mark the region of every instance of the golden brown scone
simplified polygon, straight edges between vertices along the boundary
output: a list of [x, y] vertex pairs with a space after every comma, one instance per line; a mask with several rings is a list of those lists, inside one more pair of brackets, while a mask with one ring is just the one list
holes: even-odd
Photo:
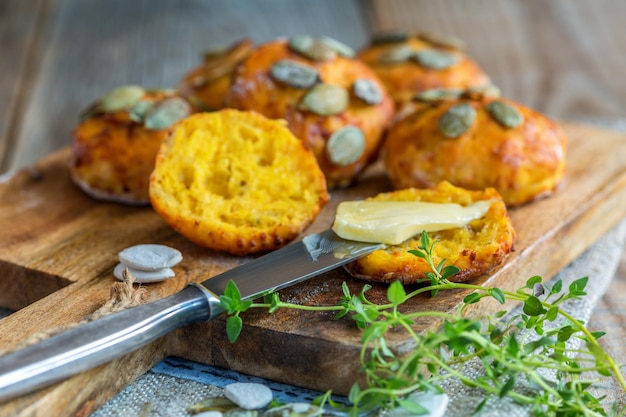
[[73, 129], [73, 156], [70, 166], [70, 174], [73, 181], [86, 193], [96, 199], [133, 205], [149, 205], [148, 191], [149, 177], [154, 167], [155, 158], [161, 142], [169, 133], [176, 122], [192, 113], [194, 109], [187, 101], [172, 90], [146, 90], [139, 86], [124, 86], [115, 89], [106, 94], [83, 113], [81, 122]]
[[154, 209], [174, 229], [198, 245], [238, 255], [250, 254], [279, 248], [295, 238], [313, 221], [328, 199], [325, 179], [313, 155], [286, 127], [282, 121], [268, 119], [257, 113], [225, 109], [214, 113], [200, 113], [186, 118], [176, 126], [171, 136], [163, 142], [158, 154], [155, 169], [150, 180], [150, 198]]
[[[491, 188], [480, 191], [472, 191], [453, 186], [449, 183], [443, 182], [430, 189], [421, 189], [411, 188], [377, 195], [371, 200], [388, 201], [417, 201], [468, 205], [477, 201], [488, 200], [492, 202], [485, 216], [471, 222], [464, 227], [428, 233], [432, 241], [437, 240], [432, 257], [436, 266], [445, 258], [445, 265], [454, 265], [461, 270], [449, 280], [456, 282], [463, 282], [487, 274], [503, 263], [507, 255], [512, 251], [515, 239], [515, 233], [505, 205], [497, 191]], [[403, 284], [413, 284], [425, 279], [425, 273], [432, 271], [426, 261], [408, 252], [417, 249], [420, 245], [420, 234], [398, 245], [389, 246], [348, 264], [345, 268], [352, 276], [371, 281], [388, 283], [399, 279]]]
[[435, 92], [428, 92], [428, 101], [422, 102], [418, 110], [401, 120], [390, 130], [383, 148], [383, 158], [386, 171], [396, 189], [411, 187], [431, 187], [444, 180], [460, 187], [477, 190], [492, 187], [498, 191], [508, 206], [519, 205], [553, 192], [565, 175], [566, 134], [558, 124], [538, 112], [507, 99], [472, 91], [452, 97], [447, 93], [443, 99], [437, 100]]
[[423, 33], [395, 32], [389, 32], [376, 35], [369, 46], [360, 51], [359, 57], [371, 67], [379, 77], [396, 103], [399, 110], [410, 101], [415, 94], [429, 89], [466, 89], [490, 84], [490, 80], [487, 74], [469, 57], [462, 51], [463, 43], [453, 38], [445, 38]]
[[246, 110], [254, 110], [268, 117], [285, 119], [290, 129], [315, 155], [330, 188], [348, 186], [377, 155], [381, 139], [393, 116], [393, 102], [372, 70], [359, 60], [352, 58], [353, 51], [348, 47], [330, 38], [314, 38], [306, 36], [300, 36], [287, 39], [278, 39], [259, 46], [236, 68], [231, 88], [226, 96], [226, 104], [230, 107]]
[[206, 52], [203, 56], [203, 63], [197, 67], [192, 69], [184, 76], [179, 85], [178, 89], [185, 97], [200, 109], [207, 111], [211, 111], [220, 109], [224, 107], [224, 98], [230, 86], [232, 73], [237, 64], [243, 60], [252, 50], [253, 44], [251, 40], [246, 38], [238, 41], [224, 49]]

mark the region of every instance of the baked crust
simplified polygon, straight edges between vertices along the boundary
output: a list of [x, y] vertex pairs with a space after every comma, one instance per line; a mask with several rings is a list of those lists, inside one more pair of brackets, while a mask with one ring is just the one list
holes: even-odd
[[238, 255], [243, 255], [276, 249], [296, 238], [316, 217], [328, 200], [325, 179], [313, 155], [286, 127], [283, 122], [269, 119], [257, 113], [226, 109], [212, 113], [200, 113], [186, 118], [176, 126], [171, 136], [164, 141], [158, 153], [155, 169], [150, 180], [150, 198], [154, 209], [171, 227], [190, 240], [201, 246]]
[[202, 63], [188, 72], [179, 83], [178, 89], [186, 98], [200, 109], [206, 111], [218, 110], [224, 107], [224, 99], [227, 92], [230, 87], [232, 74], [235, 68], [253, 49], [253, 42], [249, 39], [245, 38], [235, 42], [223, 50], [205, 52]]
[[144, 91], [142, 96], [140, 87], [126, 87], [138, 92], [137, 99], [134, 103], [109, 111], [102, 108], [102, 100], [98, 101], [87, 110], [82, 120], [74, 129], [72, 146], [73, 154], [70, 166], [70, 178], [87, 194], [95, 199], [132, 205], [149, 205], [148, 188], [150, 175], [154, 167], [155, 158], [161, 142], [169, 135], [172, 125], [162, 128], [147, 127], [141, 117], [131, 112], [133, 105], [140, 101], [156, 106], [165, 102], [174, 103], [180, 117], [193, 113], [193, 107], [176, 93], [170, 90]]
[[[406, 104], [410, 102], [414, 95], [420, 92], [433, 89], [465, 89], [490, 85], [490, 78], [478, 64], [462, 51], [461, 46], [456, 42], [447, 42], [431, 35], [415, 33], [406, 33], [399, 36], [391, 36], [384, 40], [375, 40], [369, 45], [360, 51], [359, 57], [374, 70], [395, 102], [399, 110]], [[432, 51], [450, 56], [455, 62], [451, 65], [428, 66], [421, 63], [415, 57], [415, 53], [422, 51]]]
[[[396, 189], [411, 187], [431, 187], [442, 181], [448, 181], [459, 187], [476, 190], [492, 187], [498, 191], [508, 206], [520, 205], [553, 192], [564, 177], [565, 171], [566, 135], [559, 125], [542, 114], [510, 100], [476, 94], [461, 98], [424, 103], [413, 113], [400, 120], [389, 132], [383, 147], [383, 158], [386, 171]], [[465, 131], [456, 137], [446, 137], [441, 129], [442, 117], [452, 108], [464, 103], [474, 109], [475, 117]], [[521, 123], [515, 127], [505, 127], [488, 111], [490, 104], [495, 102], [505, 105], [522, 117]]]
[[[384, 87], [374, 72], [359, 60], [339, 55], [329, 59], [317, 60], [306, 57], [290, 48], [288, 39], [278, 39], [258, 46], [236, 69], [231, 87], [226, 96], [225, 105], [233, 108], [256, 111], [270, 118], [286, 120], [289, 128], [315, 155], [321, 168], [325, 175], [329, 188], [348, 186], [377, 157], [381, 139], [393, 116], [394, 106]], [[312, 88], [322, 83], [341, 87], [349, 92], [347, 108], [335, 114], [321, 115], [303, 107], [303, 101]], [[318, 73], [318, 79], [314, 86], [307, 88], [297, 88], [276, 80], [271, 73], [274, 65], [285, 60], [299, 64]], [[352, 126], [363, 132], [364, 142], [361, 149], [342, 149], [348, 153], [356, 152], [350, 159], [337, 161], [333, 156], [334, 149], [328, 146], [330, 139], [334, 133], [347, 126]], [[366, 80], [374, 85], [380, 92], [380, 103], [369, 104], [356, 97], [353, 91], [353, 82], [361, 79]]]
[[[481, 219], [474, 220], [464, 227], [428, 233], [431, 240], [437, 242], [434, 247], [433, 259], [436, 266], [445, 258], [445, 265], [455, 265], [461, 271], [449, 279], [454, 282], [464, 282], [488, 274], [503, 263], [508, 254], [512, 251], [515, 239], [515, 232], [504, 202], [495, 189], [489, 188], [482, 191], [471, 191], [456, 187], [445, 181], [433, 188], [425, 189], [410, 188], [377, 195], [370, 200], [395, 201], [418, 201], [467, 205], [477, 201], [486, 200], [492, 201], [488, 211]], [[374, 252], [345, 266], [349, 274], [355, 277], [369, 281], [388, 283], [397, 280], [405, 284], [414, 284], [426, 279], [426, 272], [432, 272], [431, 268], [425, 260], [407, 252], [416, 249], [422, 244], [418, 235], [398, 245], [394, 245]]]

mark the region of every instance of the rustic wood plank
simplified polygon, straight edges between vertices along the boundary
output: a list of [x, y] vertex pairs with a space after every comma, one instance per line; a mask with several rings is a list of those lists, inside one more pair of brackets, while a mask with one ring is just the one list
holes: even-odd
[[[96, 0], [85, 2], [78, 0], [68, 0], [60, 3], [57, 13], [50, 17], [54, 30], [47, 41], [30, 99], [23, 109], [23, 117], [15, 128], [19, 145], [9, 166], [13, 169], [32, 163], [46, 154], [69, 143], [71, 131], [81, 110], [110, 89], [121, 85], [135, 83], [154, 88], [175, 86], [186, 72], [200, 63], [201, 52], [222, 46], [244, 37], [249, 37], [256, 42], [262, 42], [276, 37], [297, 34], [329, 35], [353, 45], [363, 43], [367, 36], [358, 0], [337, 2], [330, 0], [311, 2], [304, 0], [287, 2], [272, 0], [255, 1], [235, 0], [173, 2], [169, 0], [145, 0], [128, 2], [124, 0]], [[27, 27], [23, 33], [30, 34]]]
[[[104, 303], [114, 279], [112, 273], [118, 251], [135, 243], [162, 243], [178, 248], [184, 255], [184, 261], [175, 267], [176, 279], [146, 286], [149, 301], [174, 293], [190, 282], [198, 282], [250, 259], [231, 256], [200, 248], [175, 233], [149, 208], [134, 208], [98, 202], [82, 194], [69, 180], [66, 166], [70, 150], [66, 148], [42, 160], [35, 170], [24, 170], [0, 188], [0, 273], [8, 282], [30, 276], [33, 287], [41, 280], [49, 293], [36, 300], [23, 296], [24, 308], [0, 321], [0, 347], [13, 350], [29, 335], [79, 321]], [[52, 387], [0, 406], [0, 415], [30, 415], [40, 403], [66, 414], [88, 409], [106, 400], [102, 391], [112, 377], [110, 395], [145, 371], [164, 355], [173, 355], [323, 391], [329, 389], [344, 394], [359, 375], [358, 353], [361, 335], [348, 320], [332, 321], [332, 315], [282, 309], [271, 315], [259, 309], [244, 314], [245, 327], [236, 344], [228, 343], [223, 318], [186, 327], [170, 334], [167, 340], [151, 344], [126, 357]], [[531, 276], [541, 275], [548, 280], [625, 217], [626, 195], [626, 135], [581, 125], [566, 124], [565, 128], [570, 138], [567, 180], [556, 195], [511, 210], [511, 217], [518, 236], [516, 250], [497, 272], [476, 282], [514, 291]], [[359, 291], [364, 282], [350, 278], [340, 269], [280, 292], [282, 299], [317, 305], [337, 303], [343, 280], [355, 291]], [[335, 192], [332, 200], [306, 233], [322, 230], [330, 225], [338, 202], [388, 190], [390, 186], [379, 166], [374, 166], [354, 188]], [[406, 304], [406, 309], [450, 311], [458, 306], [466, 293], [456, 292], [431, 298], [425, 295]], [[411, 339], [399, 331], [388, 340], [390, 348], [401, 351], [410, 347]], [[373, 302], [384, 301], [386, 285], [375, 285], [367, 294]], [[474, 305], [473, 314], [491, 312], [502, 308], [494, 302]], [[438, 324], [431, 321], [416, 322], [416, 331], [422, 331]], [[21, 295], [9, 293], [1, 300], [0, 305]], [[59, 280], [55, 291], [51, 279]], [[76, 386], [85, 386], [78, 395]]]
[[422, 30], [457, 36], [466, 42], [468, 52], [490, 75], [506, 96], [559, 119], [624, 118], [623, 110], [626, 106], [626, 79], [620, 76], [626, 67], [626, 57], [622, 46], [626, 44], [626, 34], [621, 28], [620, 16], [626, 15], [626, 2], [606, 0], [595, 1], [547, 0], [514, 1], [506, 0], [468, 0], [460, 2], [455, 0], [370, 0], [371, 11], [369, 15], [373, 31], [393, 29]]

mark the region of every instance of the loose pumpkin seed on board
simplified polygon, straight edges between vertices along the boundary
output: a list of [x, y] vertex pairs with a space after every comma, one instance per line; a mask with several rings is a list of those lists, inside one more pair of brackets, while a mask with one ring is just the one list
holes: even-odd
[[181, 252], [171, 247], [159, 244], [139, 244], [126, 248], [118, 253], [118, 258], [121, 263], [129, 267], [137, 270], [154, 271], [164, 268], [170, 268], [181, 262], [183, 258]]

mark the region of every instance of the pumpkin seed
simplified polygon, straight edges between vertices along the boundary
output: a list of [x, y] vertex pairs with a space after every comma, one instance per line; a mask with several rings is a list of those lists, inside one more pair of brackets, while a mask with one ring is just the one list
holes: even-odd
[[188, 413], [195, 414], [207, 411], [216, 411], [225, 412], [238, 406], [235, 403], [228, 399], [224, 397], [214, 397], [196, 403], [187, 409]]
[[203, 112], [209, 112], [217, 110], [216, 108], [213, 108], [196, 97], [192, 96], [185, 97], [190, 103], [191, 104], [200, 111]]
[[231, 384], [226, 385], [223, 392], [224, 396], [234, 402], [239, 407], [246, 410], [253, 410], [265, 407], [273, 400], [273, 394], [270, 388], [260, 383], [250, 383], [236, 382]]
[[445, 89], [432, 89], [423, 91], [416, 94], [413, 98], [413, 100], [427, 102], [434, 102], [438, 101], [445, 100], [457, 99], [462, 96], [464, 90], [456, 89]]
[[345, 110], [349, 103], [349, 94], [343, 87], [330, 84], [320, 83], [311, 89], [303, 98], [299, 108], [324, 116], [332, 115], [340, 113]]
[[456, 64], [459, 60], [457, 55], [452, 53], [433, 49], [426, 49], [416, 52], [412, 57], [421, 65], [427, 68], [441, 70], [448, 68]]
[[133, 121], [139, 123], [143, 123], [146, 115], [153, 107], [155, 103], [154, 101], [144, 100], [140, 100], [131, 107], [129, 114], [129, 118]]
[[411, 35], [409, 32], [403, 31], [385, 31], [387, 32], [382, 32], [375, 34], [372, 38], [371, 43], [374, 45], [386, 44], [391, 43], [398, 43], [407, 41]]
[[513, 106], [503, 101], [491, 101], [487, 106], [487, 110], [493, 119], [506, 128], [515, 128], [522, 124], [524, 119], [521, 113]]
[[206, 78], [203, 74], [198, 74], [189, 79], [189, 83], [192, 87], [196, 88], [200, 88], [203, 87], [208, 84], [208, 80]]
[[260, 413], [256, 410], [251, 410], [239, 408], [233, 408], [223, 413], [223, 417], [258, 417]]
[[82, 111], [79, 115], [79, 122], [82, 122], [95, 116], [101, 113], [102, 113], [101, 107], [100, 105], [100, 101], [95, 101]]
[[349, 125], [341, 128], [334, 132], [329, 139], [326, 145], [327, 155], [334, 165], [346, 166], [358, 160], [363, 154], [365, 150], [365, 136], [362, 130], [354, 126]]
[[436, 47], [455, 50], [459, 51], [464, 49], [465, 45], [463, 41], [455, 37], [449, 36], [444, 36], [426, 32], [418, 33], [417, 37], [423, 41], [428, 43]]
[[497, 98], [501, 96], [500, 88], [492, 84], [488, 85], [471, 87], [466, 90], [463, 96], [470, 99], [477, 98]]
[[127, 269], [135, 278], [137, 283], [147, 283], [158, 282], [166, 280], [175, 276], [174, 271], [170, 268], [165, 268], [154, 271], [147, 271], [139, 270], [132, 268], [128, 267], [122, 263], [118, 263], [114, 269], [113, 273], [116, 278], [121, 281], [125, 281], [124, 271]]
[[156, 94], [169, 95], [173, 95], [177, 93], [177, 90], [173, 88], [152, 88], [145, 91], [148, 93]]
[[472, 105], [468, 103], [461, 103], [449, 108], [441, 117], [438, 124], [438, 128], [443, 135], [448, 138], [455, 138], [466, 132], [472, 124], [476, 116], [476, 112]]
[[367, 79], [358, 79], [353, 82], [352, 88], [354, 95], [366, 103], [372, 105], [376, 105], [382, 102], [383, 98], [383, 94], [381, 90], [377, 84], [371, 80]]
[[400, 45], [402, 46], [395, 47], [385, 51], [380, 55], [378, 61], [382, 64], [394, 64], [403, 62], [407, 61], [413, 57], [415, 53], [411, 46], [407, 45]]
[[213, 49], [206, 50], [203, 54], [203, 58], [205, 62], [208, 61], [225, 58], [231, 61], [237, 61], [243, 59], [252, 49], [253, 44], [251, 40], [247, 38], [244, 38], [229, 45], [223, 45]]
[[323, 36], [320, 40], [336, 51], [340, 55], [347, 58], [355, 58], [356, 54], [355, 50], [349, 46], [333, 38], [327, 36]]
[[168, 128], [178, 121], [187, 116], [191, 113], [191, 107], [185, 100], [179, 97], [172, 97], [156, 103], [145, 116], [144, 121], [144, 125], [147, 129], [158, 130]]
[[296, 36], [290, 38], [288, 42], [288, 47], [299, 54], [315, 61], [324, 61], [336, 58], [337, 56], [337, 51], [332, 47], [322, 40], [314, 38], [310, 36]]
[[206, 50], [202, 52], [202, 58], [204, 61], [208, 61], [216, 59], [221, 57], [227, 54], [232, 47], [232, 45], [221, 45], [216, 47]]
[[145, 95], [145, 91], [142, 87], [134, 85], [117, 87], [116, 89], [112, 90], [102, 97], [100, 103], [102, 111], [107, 112], [115, 112], [132, 106]]
[[269, 409], [263, 413], [262, 417], [316, 417], [321, 416], [324, 410], [320, 407], [307, 403], [290, 403], [285, 405]]
[[118, 258], [120, 262], [126, 266], [137, 270], [150, 271], [156, 271], [165, 268], [171, 268], [183, 260], [182, 253], [176, 249], [164, 245], [156, 244], [139, 244], [126, 248], [118, 253]]
[[310, 88], [319, 81], [319, 75], [316, 69], [299, 63], [292, 60], [285, 59], [277, 62], [271, 67], [270, 72], [271, 77], [278, 81], [295, 88], [304, 89]]

